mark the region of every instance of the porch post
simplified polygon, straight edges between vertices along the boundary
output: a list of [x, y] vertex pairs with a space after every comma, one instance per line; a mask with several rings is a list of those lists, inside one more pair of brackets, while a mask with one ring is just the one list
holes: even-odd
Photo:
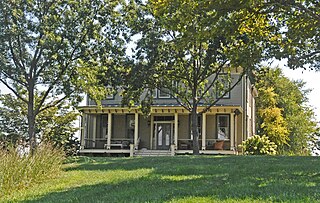
[[234, 146], [235, 146], [234, 143], [234, 137], [235, 139], [234, 135], [235, 129], [234, 115], [235, 115], [234, 113], [230, 113], [230, 132], [231, 130], [230, 135], [230, 150], [234, 150], [235, 149]]
[[134, 155], [134, 144], [130, 144], [130, 157], [133, 157]]
[[235, 145], [235, 149], [237, 149], [238, 143], [237, 144], [238, 136], [237, 138], [238, 134], [238, 122], [237, 124], [238, 120], [238, 115], [235, 115], [234, 117], [235, 119], [234, 124], [235, 122], [234, 126], [235, 124], [234, 136], [235, 140], [234, 141]]
[[178, 147], [178, 113], [175, 113], [174, 116], [174, 143], [175, 147], [174, 147], [177, 151]]
[[135, 149], [138, 149], [138, 128], [139, 124], [138, 122], [139, 114], [137, 113], [135, 113], [135, 119], [134, 134], [134, 143]]
[[85, 136], [87, 136], [87, 123], [86, 123], [87, 121], [86, 116], [87, 118], [87, 114], [83, 114], [83, 116], [81, 118], [81, 126], [80, 130], [81, 129], [80, 133], [81, 139], [81, 144], [80, 149], [84, 149], [85, 147]]
[[154, 117], [152, 114], [150, 117], [150, 126], [151, 124], [150, 129], [151, 129], [150, 136], [150, 149], [153, 149], [153, 138], [154, 134], [153, 136], [154, 130]]
[[93, 118], [93, 135], [92, 142], [93, 140], [93, 145], [92, 145], [94, 149], [96, 146], [96, 130], [97, 126], [96, 125], [97, 115], [94, 115]]
[[107, 149], [111, 149], [111, 142], [112, 126], [112, 114], [110, 113], [108, 113], [108, 118], [107, 133]]
[[203, 113], [202, 116], [202, 150], [206, 150], [206, 113]]

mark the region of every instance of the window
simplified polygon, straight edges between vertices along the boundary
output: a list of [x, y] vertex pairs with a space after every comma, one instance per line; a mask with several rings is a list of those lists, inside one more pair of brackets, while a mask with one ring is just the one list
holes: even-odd
[[113, 99], [114, 99], [114, 89], [110, 86], [105, 87], [107, 88], [107, 92], [106, 99], [110, 100]]
[[110, 100], [113, 99], [114, 99], [114, 95], [112, 94], [107, 94], [106, 99]]
[[99, 138], [107, 138], [108, 130], [108, 115], [101, 115], [101, 126], [100, 124], [101, 128], [101, 137]]
[[154, 116], [154, 121], [174, 121], [174, 116]]
[[[199, 139], [201, 138], [202, 130], [202, 115], [198, 115], [197, 124], [197, 128]], [[193, 140], [193, 136], [192, 127], [191, 127], [190, 132], [190, 139]], [[191, 119], [192, 119], [190, 114], [189, 121], [189, 126], [191, 126]]]
[[126, 123], [127, 133], [126, 138], [132, 139], [133, 141], [134, 135], [135, 119], [135, 115], [133, 114], [126, 114]]
[[169, 89], [167, 88], [160, 88], [158, 91], [158, 98], [170, 98]]
[[222, 140], [229, 139], [230, 137], [230, 116], [228, 115], [217, 115], [217, 138], [218, 140]]
[[152, 96], [153, 98], [157, 98], [157, 91], [158, 93], [157, 89], [154, 89], [152, 92]]
[[222, 74], [218, 76], [218, 78], [216, 88], [216, 97], [218, 98], [224, 95], [222, 98], [225, 99], [230, 99], [230, 92], [231, 91], [227, 92], [231, 87], [231, 79], [228, 74]]

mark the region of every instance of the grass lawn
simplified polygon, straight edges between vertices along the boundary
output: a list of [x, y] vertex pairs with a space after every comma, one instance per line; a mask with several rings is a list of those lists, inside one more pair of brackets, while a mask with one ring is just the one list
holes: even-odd
[[206, 202], [320, 202], [320, 157], [279, 157], [235, 156], [176, 156], [172, 157], [121, 158], [96, 158], [80, 157], [65, 164], [63, 173], [56, 178], [16, 193], [9, 197], [2, 197], [2, 202], [89, 202]]

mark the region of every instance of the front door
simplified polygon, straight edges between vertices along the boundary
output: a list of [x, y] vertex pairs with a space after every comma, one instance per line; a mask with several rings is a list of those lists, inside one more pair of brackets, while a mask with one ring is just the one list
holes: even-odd
[[172, 124], [170, 123], [158, 123], [156, 124], [157, 142], [157, 149], [168, 150], [170, 147], [172, 132]]

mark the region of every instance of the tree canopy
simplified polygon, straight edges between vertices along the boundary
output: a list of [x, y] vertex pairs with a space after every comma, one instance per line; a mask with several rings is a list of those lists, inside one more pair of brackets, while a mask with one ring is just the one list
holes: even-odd
[[[63, 147], [68, 155], [74, 154], [76, 150], [76, 144], [77, 140], [75, 134], [78, 129], [75, 125], [75, 122], [79, 114], [75, 111], [71, 109], [70, 104], [63, 102], [58, 106], [52, 107], [40, 112], [37, 116], [35, 122], [36, 124], [35, 133], [37, 140], [51, 142], [55, 146]], [[11, 94], [5, 94], [0, 96], [0, 101], [2, 105], [0, 108], [0, 145], [3, 146], [19, 146], [17, 145], [25, 146], [29, 139], [28, 134], [28, 129], [27, 114], [28, 110], [26, 104]], [[40, 98], [36, 97], [36, 102], [38, 102]]]
[[302, 155], [310, 154], [310, 149], [309, 145], [313, 142], [318, 131], [314, 113], [312, 107], [308, 106], [307, 102], [308, 100], [307, 96], [310, 91], [311, 90], [305, 89], [305, 82], [301, 81], [291, 81], [285, 77], [279, 68], [273, 69], [263, 67], [257, 73], [257, 81], [256, 85], [258, 90], [259, 97], [257, 97], [257, 114], [258, 118], [257, 129], [259, 135], [267, 135], [271, 141], [275, 142], [278, 146], [279, 153]]
[[[240, 4], [233, 0], [225, 1], [197, 0], [199, 1], [189, 0], [163, 1], [151, 0], [146, 3], [132, 2], [131, 7], [136, 9], [136, 13], [131, 12], [129, 25], [137, 38], [136, 47], [133, 57], [134, 65], [126, 76], [127, 84], [124, 94], [125, 98], [140, 100], [139, 97], [146, 89], [150, 90], [146, 96], [146, 101], [152, 101], [152, 93], [155, 88], [162, 89], [173, 97], [187, 110], [191, 113], [194, 154], [199, 153], [197, 123], [197, 115], [206, 111], [215, 104], [232, 89], [236, 82], [230, 88], [228, 84], [233, 80], [240, 81], [242, 75], [261, 61], [265, 44], [261, 43], [262, 39], [268, 38], [269, 28], [267, 15], [254, 12], [256, 4], [249, 1], [244, 1]], [[231, 77], [231, 71], [239, 73], [240, 77], [236, 78]], [[203, 106], [205, 110], [199, 111], [198, 106]], [[220, 77], [222, 73], [226, 77]]]
[[270, 42], [267, 51], [270, 58], [274, 57], [278, 59], [287, 59], [287, 64], [290, 69], [303, 68], [308, 68], [318, 70], [320, 69], [320, 15], [320, 5], [319, 0], [286, 0], [282, 1], [270, 0], [265, 2], [260, 6], [260, 11], [264, 13], [269, 13], [270, 19], [270, 23], [275, 27], [274, 31], [274, 35], [279, 36], [278, 41]]
[[[12, 91], [28, 108], [27, 116], [28, 130], [32, 149], [35, 144], [35, 121], [38, 114], [61, 103], [67, 98], [77, 103], [80, 99], [79, 93], [85, 90], [95, 96], [99, 95], [99, 92], [105, 89], [97, 85], [100, 69], [107, 70], [111, 67], [119, 64], [118, 58], [124, 51], [121, 47], [124, 40], [117, 17], [120, 16], [118, 7], [119, 1], [88, 0], [72, 1], [37, 1], [33, 0], [27, 1], [19, 0], [15, 1], [3, 0], [0, 4], [0, 81]], [[39, 99], [36, 103], [35, 97]]]

